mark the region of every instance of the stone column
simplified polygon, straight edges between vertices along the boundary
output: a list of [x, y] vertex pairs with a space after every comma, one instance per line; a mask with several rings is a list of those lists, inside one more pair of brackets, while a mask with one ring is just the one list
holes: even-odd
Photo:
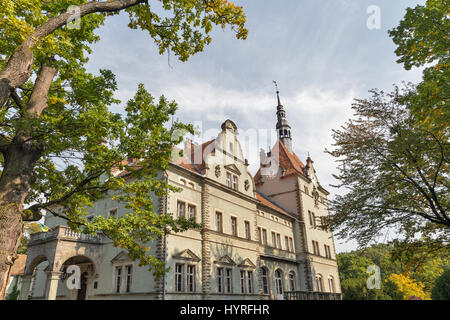
[[46, 300], [56, 300], [58, 285], [62, 272], [51, 271], [47, 271], [48, 282], [46, 296]]
[[32, 275], [24, 275], [22, 278], [21, 287], [20, 291], [19, 300], [28, 300], [28, 296], [31, 294], [30, 289], [33, 277]]

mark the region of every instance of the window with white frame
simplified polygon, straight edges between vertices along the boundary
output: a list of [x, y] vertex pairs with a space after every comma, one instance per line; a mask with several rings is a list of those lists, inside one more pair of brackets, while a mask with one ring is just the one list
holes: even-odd
[[238, 190], [238, 177], [235, 175], [233, 175], [233, 184], [232, 186], [234, 190]]
[[185, 271], [184, 270], [185, 266], [186, 265], [177, 263], [175, 266], [175, 291], [178, 292], [184, 292], [184, 276]]
[[231, 231], [233, 236], [238, 236], [237, 223], [237, 218], [235, 217], [231, 217]]
[[217, 278], [216, 276], [217, 282], [217, 289], [218, 293], [223, 293], [224, 289], [223, 290], [224, 274], [224, 268], [220, 267], [221, 268], [217, 268]]
[[289, 281], [290, 291], [295, 291], [295, 272], [293, 271], [292, 270], [289, 274]]
[[195, 219], [196, 217], [196, 206], [191, 204], [189, 204], [188, 207], [188, 218], [191, 219]]
[[126, 291], [127, 293], [131, 292], [132, 278], [132, 265], [127, 265], [126, 267], [125, 265], [126, 275]]
[[195, 265], [187, 265], [187, 275], [186, 284], [186, 288], [188, 292], [195, 292], [195, 285], [196, 281], [195, 272]]
[[233, 292], [233, 288], [232, 284], [233, 280], [232, 274], [232, 270], [233, 269], [229, 268], [218, 267], [217, 270], [217, 289], [218, 293], [231, 293]]
[[222, 217], [223, 217], [221, 212], [216, 212], [216, 230], [219, 232], [223, 232], [223, 222]]
[[232, 293], [233, 291], [233, 285], [232, 269], [230, 268], [226, 268], [225, 271], [226, 272], [225, 277], [226, 275], [225, 281], [226, 279], [225, 286], [225, 292], [228, 293]]
[[275, 274], [276, 290], [277, 294], [283, 294], [283, 275], [281, 270], [279, 269], [278, 268], [275, 272]]
[[240, 270], [240, 279], [241, 293], [244, 294], [245, 294], [247, 290], [246, 289], [247, 285], [246, 280], [246, 274], [245, 270]]
[[177, 203], [177, 208], [178, 218], [185, 218], [186, 216], [186, 203], [182, 201], [178, 200]]
[[247, 281], [248, 285], [247, 290], [248, 288], [248, 293], [254, 293], [254, 284], [253, 275], [253, 271], [248, 270], [247, 273]]
[[249, 270], [241, 269], [240, 272], [240, 279], [241, 293], [244, 294], [248, 293], [250, 294], [254, 292], [253, 273], [253, 271]]
[[328, 280], [329, 286], [329, 288], [330, 292], [335, 293], [335, 287], [334, 280], [333, 276], [329, 276]]
[[115, 269], [115, 291], [116, 293], [120, 293], [121, 292], [121, 288], [122, 270], [122, 266], [116, 266]]
[[244, 222], [245, 232], [245, 238], [249, 240], [251, 239], [250, 224], [249, 220]]
[[262, 284], [263, 294], [269, 294], [269, 280], [268, 269], [264, 267], [262, 267], [261, 270], [261, 276]]
[[319, 274], [317, 275], [316, 276], [316, 287], [318, 292], [323, 292], [323, 280], [321, 275]]
[[231, 181], [232, 177], [231, 173], [228, 173], [227, 171], [226, 176], [226, 180], [227, 186], [231, 188]]
[[196, 288], [196, 266], [191, 264], [179, 263], [175, 263], [175, 292], [195, 292]]
[[275, 246], [279, 249], [282, 249], [281, 240], [281, 236], [278, 232], [277, 237], [277, 246]]

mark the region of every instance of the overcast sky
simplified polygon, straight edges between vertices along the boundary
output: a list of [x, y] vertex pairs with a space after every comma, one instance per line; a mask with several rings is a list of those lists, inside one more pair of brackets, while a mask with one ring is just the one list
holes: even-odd
[[[323, 152], [325, 148], [331, 148], [331, 128], [337, 128], [352, 116], [351, 105], [354, 98], [366, 98], [371, 87], [391, 91], [392, 85], [407, 81], [418, 82], [422, 73], [418, 70], [406, 71], [396, 61], [395, 46], [386, 31], [398, 25], [404, 15], [406, 7], [424, 3], [426, 1], [400, 0], [263, 0], [237, 0], [233, 3], [243, 6], [247, 16], [248, 40], [236, 40], [234, 33], [229, 30], [217, 29], [212, 35], [213, 41], [205, 50], [184, 63], [179, 61], [173, 56], [159, 55], [152, 39], [143, 31], [127, 29], [128, 18], [126, 14], [108, 18], [106, 24], [98, 32], [102, 39], [94, 45], [88, 69], [95, 74], [100, 68], [112, 70], [116, 74], [119, 88], [116, 95], [123, 103], [112, 108], [116, 111], [121, 111], [125, 102], [132, 98], [139, 82], [156, 97], [162, 94], [179, 104], [178, 118], [184, 122], [201, 123], [205, 141], [211, 139], [225, 119], [233, 120], [241, 132], [263, 129], [274, 129], [276, 122], [276, 98], [273, 80], [278, 82], [281, 100], [292, 128], [294, 152], [304, 161], [309, 151], [313, 161], [321, 184], [332, 193], [340, 192], [328, 186], [335, 182], [331, 175], [337, 171], [333, 158]], [[380, 7], [381, 21], [380, 29], [369, 29], [366, 24], [370, 16], [366, 11], [371, 4]], [[251, 162], [250, 171], [254, 174], [258, 167], [258, 150], [255, 146], [247, 156]], [[354, 249], [356, 244], [336, 238], [336, 248], [338, 252]]]

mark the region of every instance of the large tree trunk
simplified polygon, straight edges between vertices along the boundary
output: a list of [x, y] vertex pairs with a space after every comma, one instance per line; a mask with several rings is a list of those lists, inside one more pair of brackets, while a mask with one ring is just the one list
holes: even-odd
[[9, 277], [10, 269], [17, 257], [16, 253], [23, 234], [23, 222], [22, 222], [20, 205], [15, 203], [9, 203], [0, 201], [0, 300], [4, 299], [6, 291], [6, 287], [9, 281]]
[[5, 166], [0, 179], [0, 299], [4, 299], [4, 297], [9, 275], [9, 271], [17, 256], [16, 252], [23, 234], [23, 225], [22, 216], [23, 204], [26, 197], [35, 178], [33, 171], [36, 162], [39, 158], [42, 151], [33, 143], [22, 136], [16, 136], [13, 140], [8, 149], [4, 154], [5, 158]]

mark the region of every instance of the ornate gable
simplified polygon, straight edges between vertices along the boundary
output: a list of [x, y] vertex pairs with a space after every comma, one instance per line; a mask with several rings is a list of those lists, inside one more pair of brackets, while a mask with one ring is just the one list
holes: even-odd
[[238, 267], [243, 268], [256, 268], [256, 265], [252, 263], [252, 261], [248, 258], [244, 259], [238, 266]]
[[215, 261], [214, 262], [214, 263], [219, 264], [233, 266], [237, 265], [236, 264], [228, 255], [226, 255]]
[[228, 164], [230, 165], [225, 165], [224, 168], [238, 175], [241, 175], [241, 172], [240, 171], [235, 164]]
[[130, 258], [126, 251], [122, 251], [114, 257], [111, 261], [111, 263], [120, 262], [132, 261], [134, 260]]
[[197, 262], [201, 260], [201, 259], [190, 250], [188, 249], [186, 249], [178, 253], [173, 256], [174, 259], [185, 260]]

